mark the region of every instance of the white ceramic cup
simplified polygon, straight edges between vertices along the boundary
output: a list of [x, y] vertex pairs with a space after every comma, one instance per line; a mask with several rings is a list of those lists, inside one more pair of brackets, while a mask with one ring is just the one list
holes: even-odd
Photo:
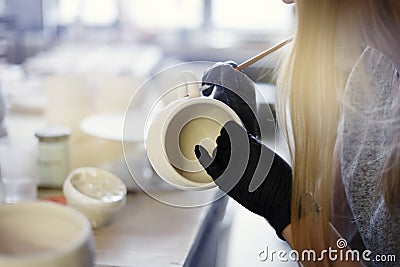
[[38, 201], [34, 202], [29, 202], [0, 205], [0, 267], [71, 267], [69, 266], [82, 267], [93, 266], [94, 250], [94, 241], [89, 221], [83, 215], [71, 208], [50, 202]]
[[67, 201], [67, 204], [75, 208], [87, 216], [93, 228], [105, 226], [111, 221], [113, 215], [125, 205], [127, 190], [126, 186], [120, 178], [109, 172], [98, 168], [90, 167], [83, 167], [71, 171], [64, 182], [63, 191]]
[[147, 155], [152, 166], [159, 176], [170, 184], [178, 188], [186, 190], [201, 190], [211, 188], [216, 186], [212, 179], [206, 172], [197, 159], [194, 151], [195, 145], [199, 144], [206, 148], [211, 156], [216, 144], [216, 139], [219, 135], [222, 128], [225, 123], [232, 120], [241, 125], [243, 125], [237, 114], [228, 106], [222, 102], [208, 97], [203, 97], [199, 96], [199, 88], [195, 86], [188, 90], [189, 95], [174, 100], [161, 109], [158, 109], [156, 114], [150, 114], [148, 121], [146, 122], [145, 137], [145, 144]]

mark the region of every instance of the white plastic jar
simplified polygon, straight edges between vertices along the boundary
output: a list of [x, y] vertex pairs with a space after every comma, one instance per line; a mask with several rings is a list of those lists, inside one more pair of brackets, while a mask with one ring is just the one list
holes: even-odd
[[37, 131], [35, 135], [39, 139], [38, 150], [39, 184], [42, 187], [61, 188], [70, 170], [69, 137], [71, 133], [71, 129], [62, 127], [63, 128], [48, 128], [43, 130]]

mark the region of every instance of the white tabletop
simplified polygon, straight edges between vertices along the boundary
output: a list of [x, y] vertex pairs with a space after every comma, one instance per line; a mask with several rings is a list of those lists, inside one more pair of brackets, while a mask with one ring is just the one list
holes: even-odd
[[[159, 202], [142, 193], [128, 194], [128, 199], [126, 205], [121, 211], [113, 220], [109, 226], [94, 230], [96, 245], [96, 264], [100, 265], [123, 266], [183, 266], [185, 263], [192, 248], [195, 243], [204, 224], [208, 223], [206, 219], [211, 206], [209, 205], [197, 208], [182, 208], [169, 206]], [[164, 192], [158, 194], [168, 194], [172, 197], [181, 198], [190, 198], [190, 192], [175, 192]]]
[[[152, 193], [152, 197], [142, 192], [128, 193], [126, 205], [115, 215], [106, 227], [92, 229], [95, 240], [95, 261], [96, 267], [106, 267], [149, 266], [153, 267], [162, 266], [192, 266], [192, 260], [199, 260], [192, 257], [199, 245], [204, 246], [202, 238], [210, 226], [215, 227], [224, 217], [227, 201], [226, 197], [210, 204], [194, 208], [188, 208], [176, 207], [162, 203], [154, 198], [158, 198], [174, 202], [182, 202], [186, 199], [190, 202], [202, 202], [206, 203], [213, 198], [215, 191], [208, 191], [204, 194], [192, 194], [191, 191], [174, 191]], [[62, 194], [61, 190], [53, 189], [39, 189], [39, 199], [48, 199]], [[198, 198], [193, 201], [193, 197]]]

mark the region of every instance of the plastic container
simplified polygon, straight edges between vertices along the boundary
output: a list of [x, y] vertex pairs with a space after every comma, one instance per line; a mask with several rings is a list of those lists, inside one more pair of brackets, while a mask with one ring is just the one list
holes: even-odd
[[4, 177], [3, 182], [5, 194], [5, 203], [15, 203], [22, 202], [33, 201], [37, 199], [37, 180], [30, 177], [20, 176], [13, 177]]

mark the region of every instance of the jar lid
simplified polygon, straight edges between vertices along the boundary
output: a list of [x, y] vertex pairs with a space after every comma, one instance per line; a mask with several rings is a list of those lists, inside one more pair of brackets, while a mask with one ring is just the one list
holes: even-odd
[[61, 141], [68, 138], [70, 136], [71, 132], [70, 128], [66, 127], [50, 127], [52, 128], [47, 128], [40, 130], [36, 131], [35, 135], [39, 140], [40, 141]]

